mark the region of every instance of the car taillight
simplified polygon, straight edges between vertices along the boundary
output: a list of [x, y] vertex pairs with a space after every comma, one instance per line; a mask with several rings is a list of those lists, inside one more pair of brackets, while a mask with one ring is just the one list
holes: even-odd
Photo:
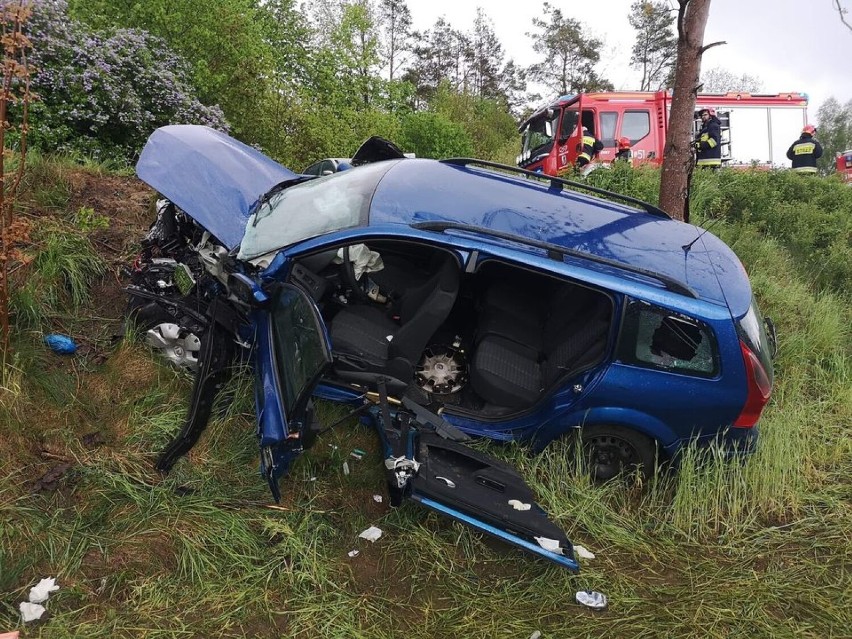
[[769, 376], [758, 358], [742, 340], [740, 344], [746, 370], [747, 384], [747, 395], [745, 404], [740, 414], [732, 425], [739, 428], [752, 428], [757, 422], [764, 407], [770, 398], [772, 386]]

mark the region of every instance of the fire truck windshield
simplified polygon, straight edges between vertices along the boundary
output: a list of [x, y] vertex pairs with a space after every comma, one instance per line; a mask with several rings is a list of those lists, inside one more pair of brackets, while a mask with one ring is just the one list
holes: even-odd
[[526, 160], [543, 153], [548, 153], [552, 146], [555, 132], [559, 117], [558, 114], [551, 116], [549, 119], [545, 113], [541, 116], [530, 121], [524, 131], [522, 138], [522, 144], [521, 157]]

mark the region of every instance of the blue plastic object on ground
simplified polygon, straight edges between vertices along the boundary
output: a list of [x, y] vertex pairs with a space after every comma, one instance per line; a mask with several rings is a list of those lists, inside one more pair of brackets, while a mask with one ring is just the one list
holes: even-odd
[[77, 346], [73, 339], [67, 336], [59, 334], [51, 334], [44, 337], [45, 343], [56, 353], [66, 355], [74, 354], [77, 350]]

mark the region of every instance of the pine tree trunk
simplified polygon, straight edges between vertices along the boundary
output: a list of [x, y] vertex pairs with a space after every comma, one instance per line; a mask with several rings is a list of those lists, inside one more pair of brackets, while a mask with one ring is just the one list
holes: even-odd
[[684, 220], [688, 195], [689, 176], [694, 164], [692, 149], [692, 126], [700, 73], [701, 58], [704, 50], [703, 41], [711, 0], [679, 0], [677, 57], [675, 67], [674, 87], [670, 112], [660, 187], [660, 207], [674, 218]]

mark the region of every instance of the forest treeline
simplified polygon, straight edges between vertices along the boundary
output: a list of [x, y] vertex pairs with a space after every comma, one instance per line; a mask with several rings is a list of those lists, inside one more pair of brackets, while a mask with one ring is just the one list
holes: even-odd
[[[485, 8], [478, 8], [472, 26], [462, 29], [440, 16], [430, 28], [416, 32], [406, 0], [321, 0], [303, 5], [294, 0], [26, 0], [34, 9], [27, 28], [31, 43], [32, 85], [38, 97], [30, 109], [30, 143], [44, 151], [64, 151], [97, 159], [132, 162], [151, 130], [169, 123], [202, 123], [228, 132], [297, 170], [316, 158], [348, 156], [371, 134], [393, 139], [406, 150], [425, 157], [474, 156], [510, 162], [518, 148], [517, 122], [540, 100], [574, 92], [613, 89], [613, 85], [599, 70], [604, 40], [583, 23], [546, 1], [530, 25], [522, 25], [538, 61], [524, 68], [506, 54]], [[670, 88], [677, 41], [670, 4], [662, 0], [636, 0], [627, 8], [635, 36], [630, 60], [643, 91]], [[831, 140], [825, 162], [849, 140], [848, 116], [852, 106], [830, 101], [825, 120], [836, 125], [825, 132]], [[710, 69], [705, 80], [714, 90], [749, 90], [759, 86], [759, 78]], [[21, 0], [0, 0], [1, 5]]]

